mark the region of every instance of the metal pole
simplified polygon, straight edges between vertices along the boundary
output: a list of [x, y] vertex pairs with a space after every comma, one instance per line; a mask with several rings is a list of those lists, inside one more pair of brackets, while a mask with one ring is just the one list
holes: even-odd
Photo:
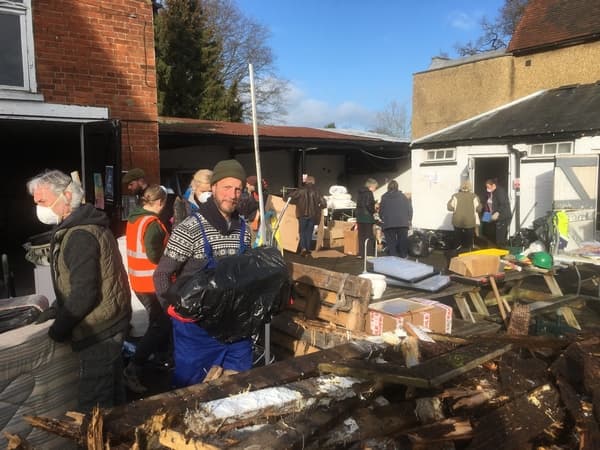
[[252, 115], [253, 131], [256, 169], [257, 182], [257, 186], [259, 198], [259, 210], [260, 218], [259, 233], [264, 243], [266, 239], [265, 230], [266, 230], [264, 204], [263, 198], [262, 179], [260, 159], [259, 148], [258, 129], [256, 107], [253, 67], [252, 64], [249, 64], [249, 74], [251, 95]]
[[[259, 149], [258, 130], [256, 111], [253, 66], [249, 63], [249, 74], [251, 95], [252, 115], [255, 157], [257, 182], [257, 186], [259, 197], [259, 210], [260, 218], [259, 233], [264, 243], [266, 240], [265, 229], [265, 217], [262, 186], [262, 180]], [[270, 323], [266, 323], [264, 330], [264, 351], [265, 365], [270, 364]]]

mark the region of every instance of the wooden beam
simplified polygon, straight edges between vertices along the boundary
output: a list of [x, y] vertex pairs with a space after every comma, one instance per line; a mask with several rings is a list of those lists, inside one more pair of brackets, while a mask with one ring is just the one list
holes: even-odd
[[336, 293], [342, 290], [344, 294], [359, 298], [369, 304], [371, 293], [371, 285], [369, 280], [355, 276], [311, 266], [292, 262], [288, 262], [288, 267], [292, 280], [320, 288], [335, 292]]
[[455, 350], [428, 360], [410, 368], [393, 363], [377, 364], [369, 361], [357, 360], [338, 363], [322, 363], [318, 365], [321, 372], [332, 373], [343, 376], [348, 376], [354, 373], [364, 379], [381, 381], [385, 383], [398, 384], [422, 388], [436, 387], [453, 378], [469, 371], [485, 362], [496, 358], [512, 348], [510, 344], [494, 342], [483, 342], [460, 347]]

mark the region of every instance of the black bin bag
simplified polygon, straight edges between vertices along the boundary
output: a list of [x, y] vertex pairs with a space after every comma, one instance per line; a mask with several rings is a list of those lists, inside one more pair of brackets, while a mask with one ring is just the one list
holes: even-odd
[[180, 316], [193, 320], [219, 341], [228, 343], [252, 336], [260, 332], [265, 324], [270, 322], [272, 317], [280, 312], [290, 297], [291, 283], [288, 269], [280, 252], [274, 247], [260, 247], [247, 250], [244, 254], [224, 257], [217, 260], [216, 269], [203, 271], [177, 278], [176, 282], [168, 289], [167, 296], [169, 302]]

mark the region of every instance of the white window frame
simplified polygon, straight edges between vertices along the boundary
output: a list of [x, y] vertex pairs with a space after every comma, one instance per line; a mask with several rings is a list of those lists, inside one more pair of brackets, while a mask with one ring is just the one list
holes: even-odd
[[428, 163], [435, 162], [456, 161], [456, 148], [443, 148], [441, 149], [434, 149], [424, 150], [425, 154], [424, 162]]
[[22, 69], [23, 71], [23, 85], [19, 86], [9, 85], [0, 85], [0, 98], [14, 98], [15, 91], [20, 91], [26, 93], [35, 93], [37, 90], [37, 86], [35, 70], [35, 57], [33, 33], [33, 26], [31, 0], [23, 0], [19, 2], [8, 0], [0, 0], [0, 14], [11, 14], [20, 16]]
[[[546, 157], [551, 156], [573, 154], [573, 148], [574, 146], [572, 141], [564, 141], [562, 142], [554, 142], [535, 144], [530, 145], [528, 157]], [[568, 144], [568, 151], [563, 151]]]

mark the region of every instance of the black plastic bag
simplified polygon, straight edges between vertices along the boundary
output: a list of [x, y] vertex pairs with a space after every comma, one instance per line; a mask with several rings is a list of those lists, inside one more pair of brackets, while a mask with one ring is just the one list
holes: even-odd
[[216, 269], [203, 271], [177, 279], [167, 292], [169, 302], [180, 316], [193, 320], [215, 338], [224, 342], [234, 342], [251, 336], [260, 332], [265, 323], [269, 323], [274, 315], [278, 314], [290, 297], [291, 285], [288, 269], [280, 252], [274, 247], [261, 247], [247, 250], [244, 254], [218, 259]]

